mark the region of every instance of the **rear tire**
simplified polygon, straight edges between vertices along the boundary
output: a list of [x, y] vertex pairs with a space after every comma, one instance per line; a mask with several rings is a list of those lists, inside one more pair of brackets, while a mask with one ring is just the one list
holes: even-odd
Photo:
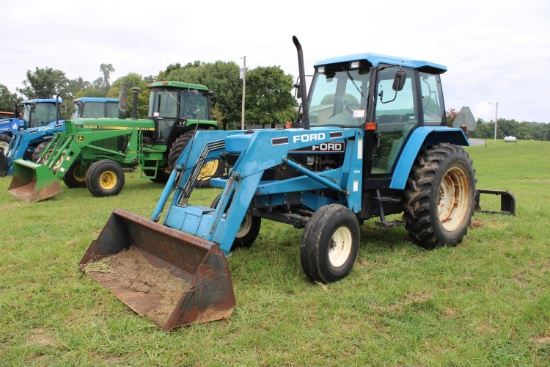
[[[260, 230], [261, 224], [261, 218], [247, 213], [244, 218], [240, 226], [231, 248], [232, 250], [236, 248], [250, 248], [254, 242], [258, 235]], [[210, 208], [216, 208], [218, 204], [221, 197], [220, 193], [213, 201]]]
[[315, 211], [306, 225], [302, 238], [300, 253], [302, 267], [305, 272], [312, 280], [327, 283], [339, 280], [347, 276], [351, 270], [357, 257], [360, 239], [360, 226], [354, 213], [345, 206], [338, 204], [330, 204], [322, 207]]
[[11, 137], [4, 134], [0, 134], [0, 148], [1, 152], [0, 157], [0, 177], [4, 177], [6, 176], [9, 163], [9, 161], [7, 157], [7, 153], [11, 139]]
[[86, 187], [86, 179], [88, 167], [82, 166], [81, 160], [76, 160], [65, 174], [63, 177], [63, 181], [68, 188], [82, 188]]
[[[198, 188], [205, 188], [210, 187], [210, 179], [213, 177], [221, 177], [225, 172], [225, 164], [219, 160], [213, 160], [205, 163], [202, 168], [197, 178], [195, 186]], [[195, 131], [188, 131], [178, 137], [171, 146], [168, 158], [169, 166], [170, 170], [174, 169], [180, 156], [185, 148], [194, 136]]]
[[40, 143], [34, 148], [34, 149], [31, 155], [31, 159], [32, 161], [37, 163], [44, 164], [45, 162], [45, 160], [43, 160], [39, 162], [38, 161], [42, 152], [43, 152], [50, 142], [51, 141], [44, 141]]
[[[52, 147], [46, 154], [44, 154], [43, 158], [39, 160], [40, 156], [45, 149], [49, 145], [50, 141], [44, 141], [37, 145], [31, 156], [32, 161], [40, 164], [44, 164], [47, 162], [53, 151]], [[55, 174], [61, 165], [63, 159], [63, 155], [62, 154], [59, 159], [53, 164], [52, 169], [52, 170]]]
[[454, 246], [461, 242], [466, 234], [474, 212], [475, 200], [475, 171], [472, 166], [472, 162], [467, 153], [462, 147], [446, 143], [442, 143], [428, 149], [417, 157], [408, 179], [405, 191], [405, 206], [404, 217], [410, 238], [421, 247], [430, 249], [445, 245]]
[[104, 159], [93, 163], [90, 167], [86, 176], [85, 182], [88, 189], [94, 196], [99, 197], [118, 195], [124, 186], [125, 178], [122, 168], [116, 162], [106, 159]]

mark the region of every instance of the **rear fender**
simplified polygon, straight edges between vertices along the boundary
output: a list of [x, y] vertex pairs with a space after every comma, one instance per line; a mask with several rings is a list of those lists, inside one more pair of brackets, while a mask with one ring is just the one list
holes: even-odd
[[461, 128], [450, 128], [443, 126], [423, 126], [414, 130], [408, 138], [401, 152], [394, 171], [390, 186], [391, 189], [404, 190], [410, 172], [418, 153], [428, 147], [441, 143], [448, 143], [465, 146], [469, 146], [468, 140]]

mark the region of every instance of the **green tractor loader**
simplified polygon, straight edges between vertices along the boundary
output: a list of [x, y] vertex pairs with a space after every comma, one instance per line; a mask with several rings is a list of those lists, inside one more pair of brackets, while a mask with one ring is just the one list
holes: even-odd
[[[149, 84], [150, 94], [148, 119], [137, 119], [135, 116], [138, 88], [134, 88], [133, 109], [135, 115], [131, 118], [85, 118], [65, 122], [66, 131], [55, 135], [49, 146], [45, 148], [40, 160], [43, 164], [20, 160], [14, 160], [14, 174], [8, 190], [9, 193], [26, 202], [40, 201], [51, 197], [61, 191], [61, 179], [68, 188], [86, 187], [96, 197], [118, 195], [123, 188], [125, 179], [124, 171], [141, 167], [141, 177], [161, 183], [166, 182], [175, 163], [186, 146], [197, 131], [217, 128], [217, 123], [210, 113], [210, 98], [211, 92], [205, 85], [168, 81]], [[211, 160], [204, 167], [199, 178], [199, 187], [209, 187], [210, 178], [223, 174], [225, 167], [219, 160]]]

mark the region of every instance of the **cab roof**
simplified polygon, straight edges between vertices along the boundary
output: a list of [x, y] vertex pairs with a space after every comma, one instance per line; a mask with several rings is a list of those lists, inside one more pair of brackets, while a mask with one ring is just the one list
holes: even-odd
[[206, 86], [199, 84], [188, 83], [175, 81], [159, 81], [161, 82], [156, 82], [149, 84], [148, 88], [163, 87], [171, 87], [183, 89], [192, 89], [203, 90], [207, 91], [208, 89]]
[[355, 54], [331, 58], [316, 62], [313, 67], [315, 67], [332, 64], [345, 63], [353, 61], [365, 61], [372, 66], [376, 67], [381, 64], [399, 65], [404, 67], [408, 67], [436, 74], [441, 74], [447, 71], [447, 67], [443, 65], [423, 60], [417, 60], [373, 53], [363, 53], [359, 54]]

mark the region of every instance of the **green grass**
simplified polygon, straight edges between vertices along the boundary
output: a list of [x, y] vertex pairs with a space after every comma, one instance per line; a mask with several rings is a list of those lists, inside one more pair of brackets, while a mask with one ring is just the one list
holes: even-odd
[[[489, 141], [486, 145], [467, 148], [474, 162], [479, 189], [511, 190], [517, 199], [517, 216], [507, 216], [476, 213], [474, 225], [460, 246], [427, 251], [409, 243], [404, 228], [376, 229], [370, 221], [362, 227], [362, 240], [357, 263], [347, 279], [328, 285], [315, 284], [309, 281], [302, 271], [299, 259], [299, 245], [302, 231], [283, 224], [263, 221], [259, 238], [250, 250], [235, 250], [229, 261], [238, 306], [230, 319], [163, 332], [146, 319], [135, 314], [108, 291], [78, 269], [78, 264], [85, 251], [103, 228], [113, 209], [120, 208], [147, 218], [151, 215], [163, 187], [130, 173], [123, 191], [118, 197], [95, 198], [85, 189], [66, 189], [51, 199], [37, 203], [23, 203], [6, 192], [11, 178], [0, 178], [0, 211], [3, 221], [0, 249], [0, 366], [384, 366], [550, 366], [550, 350], [550, 143], [519, 141], [515, 144]], [[217, 190], [200, 190], [195, 200], [206, 205], [213, 200]], [[482, 198], [482, 207], [496, 205], [492, 197]]]

